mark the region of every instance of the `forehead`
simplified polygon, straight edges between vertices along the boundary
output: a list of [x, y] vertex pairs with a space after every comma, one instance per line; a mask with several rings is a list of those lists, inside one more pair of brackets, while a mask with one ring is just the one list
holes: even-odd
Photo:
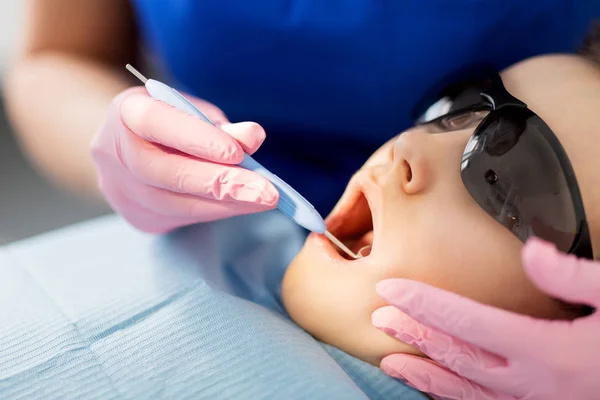
[[600, 176], [597, 172], [600, 168], [600, 160], [598, 156], [600, 148], [600, 67], [576, 56], [547, 56], [531, 59], [517, 64], [502, 72], [503, 82], [510, 93], [524, 102], [550, 126], [567, 152], [578, 181], [596, 249], [600, 241]]

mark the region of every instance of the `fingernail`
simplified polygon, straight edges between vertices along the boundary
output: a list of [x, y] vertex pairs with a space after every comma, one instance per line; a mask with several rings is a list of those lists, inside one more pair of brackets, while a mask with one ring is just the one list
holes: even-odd
[[259, 191], [260, 195], [259, 197], [262, 204], [272, 205], [276, 203], [278, 199], [279, 193], [276, 188], [275, 188], [270, 184], [262, 182], [256, 184], [251, 184], [247, 186]]
[[397, 333], [398, 333], [395, 329], [383, 326], [376, 326], [377, 329], [390, 336], [395, 337], [396, 337]]
[[242, 202], [267, 205], [272, 203], [272, 195], [268, 193], [268, 189], [264, 182], [253, 180], [249, 182], [237, 184], [227, 189], [227, 195], [234, 200]]
[[387, 327], [383, 326], [379, 327], [380, 326], [375, 326], [377, 329], [390, 336], [393, 337], [398, 340], [407, 344], [412, 345], [416, 343], [416, 338], [408, 333], [403, 331], [398, 331], [392, 328]]
[[398, 313], [397, 309], [392, 306], [386, 306], [379, 308], [372, 312], [371, 317], [371, 323], [377, 327], [382, 327], [391, 325], [395, 319]]
[[131, 93], [123, 101], [121, 105], [120, 110], [122, 120], [127, 127], [135, 131], [139, 127], [141, 122], [146, 114], [148, 109], [151, 105], [152, 101], [148, 96], [138, 93]]
[[416, 338], [408, 333], [403, 331], [399, 332], [395, 335], [396, 339], [407, 344], [411, 345], [415, 345], [416, 343]]
[[262, 199], [264, 203], [271, 205], [277, 203], [279, 194], [276, 190], [274, 191], [270, 189], [266, 189], [268, 190], [263, 191], [261, 195], [261, 199]]
[[527, 243], [522, 255], [522, 260], [524, 263], [526, 269], [542, 269], [546, 271], [557, 268], [559, 263], [558, 260], [556, 246], [537, 238], [530, 238]]

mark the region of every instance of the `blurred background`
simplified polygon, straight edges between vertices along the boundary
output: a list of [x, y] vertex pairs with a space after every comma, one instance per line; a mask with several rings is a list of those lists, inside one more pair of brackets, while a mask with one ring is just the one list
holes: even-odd
[[[110, 209], [102, 204], [91, 204], [87, 201], [70, 195], [52, 186], [32, 168], [20, 151], [6, 119], [4, 107], [0, 95], [0, 245], [15, 241], [108, 213]], [[19, 34], [19, 26], [22, 20], [23, 0], [0, 0], [0, 74], [3, 74], [9, 61]]]

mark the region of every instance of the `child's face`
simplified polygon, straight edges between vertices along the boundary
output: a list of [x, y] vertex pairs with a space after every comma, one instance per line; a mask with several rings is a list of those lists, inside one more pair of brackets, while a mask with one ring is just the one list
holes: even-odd
[[[442, 134], [433, 134], [424, 126], [407, 131], [381, 148], [353, 178], [340, 202], [327, 221], [329, 230], [356, 251], [363, 246], [372, 244], [371, 254], [360, 260], [347, 260], [321, 235], [311, 235], [287, 271], [282, 290], [284, 303], [293, 320], [316, 337], [366, 361], [377, 365], [383, 356], [397, 352], [420, 354], [413, 348], [391, 338], [375, 329], [370, 322], [371, 312], [385, 304], [375, 293], [376, 282], [388, 278], [408, 278], [427, 283], [500, 308], [544, 318], [570, 318], [569, 313], [558, 303], [534, 287], [527, 279], [520, 262], [521, 241], [479, 207], [466, 190], [460, 178], [460, 165], [462, 153], [474, 127]], [[565, 88], [547, 89], [549, 85], [566, 82], [558, 71], [546, 85], [529, 76], [535, 72], [530, 63], [513, 67], [502, 75], [507, 89], [542, 117], [554, 131], [568, 153], [578, 178], [593, 233], [597, 210], [590, 207], [600, 196], [592, 187], [598, 187], [596, 177], [580, 170], [594, 167], [584, 142], [592, 143], [592, 137], [574, 141], [574, 135], [588, 135], [587, 130], [594, 124], [580, 121], [582, 114], [573, 115], [574, 119], [567, 125], [560, 119], [570, 114], [559, 101], [550, 101], [547, 96], [565, 95]], [[595, 90], [600, 91], [600, 76], [591, 69], [587, 72], [598, 81]], [[546, 65], [543, 60], [533, 60], [542, 69]]]

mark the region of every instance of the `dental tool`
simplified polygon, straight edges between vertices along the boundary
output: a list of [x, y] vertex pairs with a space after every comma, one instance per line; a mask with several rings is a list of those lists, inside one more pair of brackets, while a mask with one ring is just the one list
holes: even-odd
[[367, 246], [363, 246], [357, 253], [357, 255], [361, 258], [367, 257], [371, 252], [372, 248], [372, 246], [370, 245], [365, 245]]
[[325, 235], [329, 240], [335, 244], [342, 250], [351, 257], [355, 259], [362, 258], [362, 256], [358, 255], [353, 252], [338, 239], [328, 231], [325, 231]]
[[[323, 234], [341, 249], [355, 259], [359, 257], [350, 250], [327, 230], [323, 219], [312, 205], [289, 185], [269, 171], [247, 154], [244, 154], [243, 161], [237, 165], [241, 167], [255, 172], [267, 179], [277, 188], [280, 194], [278, 205], [278, 209], [298, 224], [310, 231]], [[212, 122], [189, 101], [176, 90], [161, 82], [147, 78], [128, 63], [125, 67], [144, 84], [151, 97], [164, 102], [190, 115], [195, 116], [214, 126]]]

